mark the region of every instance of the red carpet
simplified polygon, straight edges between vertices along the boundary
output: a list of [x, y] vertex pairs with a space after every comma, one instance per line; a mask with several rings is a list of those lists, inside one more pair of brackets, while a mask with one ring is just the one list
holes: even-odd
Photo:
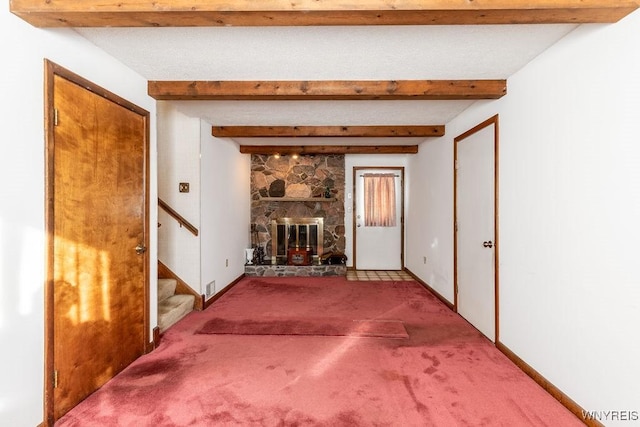
[[[142, 357], [67, 414], [56, 425], [67, 426], [570, 426], [583, 424], [514, 365], [477, 331], [415, 282], [351, 282], [341, 278], [303, 278], [257, 279], [246, 278], [204, 312], [191, 314], [165, 333], [158, 349]], [[238, 324], [274, 322], [292, 322], [298, 319], [330, 319], [403, 322], [409, 338], [374, 338], [359, 336], [295, 335], [250, 335], [195, 333], [217, 318], [237, 328]]]

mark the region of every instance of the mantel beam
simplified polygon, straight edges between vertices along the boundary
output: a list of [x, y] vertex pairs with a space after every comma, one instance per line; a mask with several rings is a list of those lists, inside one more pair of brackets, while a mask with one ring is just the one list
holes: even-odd
[[505, 95], [507, 90], [506, 80], [386, 80], [380, 81], [368, 80], [356, 81], [333, 80], [329, 81], [148, 81], [148, 94], [158, 100], [438, 100], [497, 99]]
[[391, 126], [385, 125], [383, 126], [212, 126], [212, 135], [216, 137], [244, 138], [261, 137], [267, 138], [274, 137], [439, 137], [444, 135], [445, 125], [407, 125]]
[[10, 0], [10, 11], [36, 27], [177, 27], [200, 26], [299, 26], [322, 25], [452, 25], [582, 23], [607, 23], [616, 22], [637, 8], [639, 4], [633, 0], [494, 0], [480, 1], [458, 0], [400, 0], [384, 2], [377, 0], [300, 0], [293, 2], [289, 0], [203, 0], [196, 2], [184, 0], [145, 1], [137, 0]]
[[299, 155], [310, 154], [416, 154], [418, 151], [418, 145], [407, 145], [361, 146], [353, 145], [349, 146], [341, 145], [310, 145], [306, 146], [278, 145], [240, 145], [240, 153], [247, 154], [253, 154], [272, 155], [276, 154], [283, 155], [291, 155], [295, 154]]

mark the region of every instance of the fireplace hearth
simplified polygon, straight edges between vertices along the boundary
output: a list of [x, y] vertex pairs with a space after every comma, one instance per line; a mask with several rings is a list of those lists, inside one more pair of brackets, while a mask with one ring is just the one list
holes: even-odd
[[281, 277], [320, 276], [345, 276], [347, 268], [345, 264], [332, 265], [323, 263], [321, 257], [323, 250], [324, 218], [318, 217], [291, 218], [285, 217], [273, 220], [271, 234], [273, 238], [271, 243], [272, 249], [270, 263], [249, 264], [245, 265], [245, 275], [250, 276]]

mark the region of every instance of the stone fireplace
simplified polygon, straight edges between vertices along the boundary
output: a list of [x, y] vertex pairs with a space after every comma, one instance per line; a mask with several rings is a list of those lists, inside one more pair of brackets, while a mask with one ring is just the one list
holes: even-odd
[[292, 156], [255, 155], [251, 155], [251, 229], [252, 245], [261, 247], [265, 255], [264, 264], [286, 264], [286, 250], [291, 247], [314, 247], [313, 254], [316, 269], [318, 257], [327, 252], [344, 253], [345, 249], [344, 201], [345, 197], [345, 168], [344, 155], [302, 155], [296, 158]]

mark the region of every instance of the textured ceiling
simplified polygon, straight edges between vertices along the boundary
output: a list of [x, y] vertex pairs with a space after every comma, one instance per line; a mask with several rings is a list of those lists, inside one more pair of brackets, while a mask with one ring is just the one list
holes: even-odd
[[509, 76], [573, 28], [571, 25], [526, 25], [510, 26], [416, 26], [340, 27], [254, 27], [142, 28], [118, 29], [112, 28], [80, 29], [76, 30], [150, 80], [277, 80], [416, 79], [452, 79], [503, 78]]
[[[400, 80], [423, 79], [506, 79], [573, 29], [576, 25], [493, 25], [489, 26], [392, 26], [318, 27], [228, 27], [168, 28], [86, 28], [75, 30], [80, 34], [149, 80]], [[346, 125], [445, 124], [469, 106], [471, 101], [174, 101], [178, 108], [189, 116], [200, 117], [214, 125]], [[376, 144], [411, 143], [400, 138], [375, 139]], [[324, 143], [317, 139], [296, 138], [295, 144]], [[268, 139], [268, 144], [292, 142]], [[265, 141], [256, 139], [242, 142], [258, 144]]]

